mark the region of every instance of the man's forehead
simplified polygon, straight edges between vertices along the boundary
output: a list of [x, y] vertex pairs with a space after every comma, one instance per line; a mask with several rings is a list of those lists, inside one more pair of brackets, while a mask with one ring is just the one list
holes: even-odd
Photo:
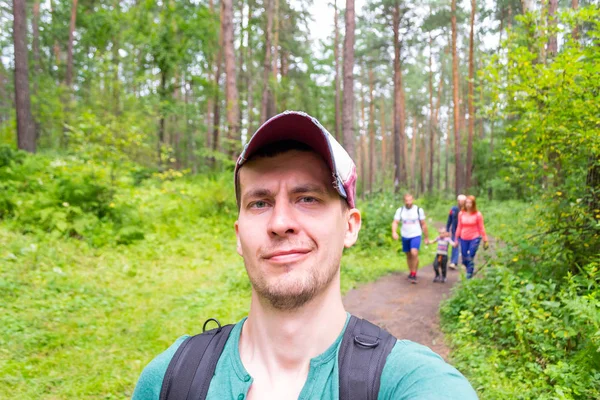
[[331, 183], [332, 177], [331, 172], [322, 158], [315, 153], [311, 152], [290, 151], [273, 157], [262, 157], [253, 159], [245, 164], [239, 171], [239, 177], [243, 193], [252, 188], [261, 187], [277, 184], [278, 182], [287, 181], [299, 185], [317, 185], [328, 191], [335, 191]]

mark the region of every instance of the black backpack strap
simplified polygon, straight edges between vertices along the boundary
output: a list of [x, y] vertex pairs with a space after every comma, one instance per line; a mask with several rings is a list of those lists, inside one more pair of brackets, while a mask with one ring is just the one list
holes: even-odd
[[235, 325], [227, 325], [223, 327], [219, 327], [188, 338], [182, 343], [174, 355], [166, 371], [161, 388], [160, 400], [187, 400], [189, 395], [195, 400], [204, 400], [206, 396], [219, 359], [232, 329]]
[[377, 400], [379, 391], [381, 374], [388, 356], [396, 343], [397, 339], [388, 332], [365, 320], [352, 316], [344, 334], [339, 352], [339, 379], [340, 385], [339, 400]]

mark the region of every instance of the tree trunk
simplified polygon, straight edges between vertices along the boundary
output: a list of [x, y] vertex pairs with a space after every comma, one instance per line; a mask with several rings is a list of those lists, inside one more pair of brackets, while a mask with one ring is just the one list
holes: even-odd
[[[53, 48], [53, 52], [55, 63], [56, 69], [55, 71], [51, 64], [49, 66], [50, 73], [56, 77], [57, 84], [61, 83], [60, 82], [60, 66], [61, 62], [60, 57], [60, 48], [58, 44], [58, 40], [56, 38], [56, 34], [53, 35], [54, 41]], [[54, 21], [59, 19], [55, 11], [53, 4], [53, 0], [50, 0], [49, 7], [50, 5], [50, 11], [52, 15], [52, 24]]]
[[[440, 70], [440, 79], [438, 87], [436, 105], [435, 109], [434, 122], [434, 133], [436, 136], [439, 128], [439, 117], [444, 79], [443, 73], [444, 69], [442, 67]], [[440, 148], [436, 153], [437, 159], [437, 178], [436, 185], [437, 189], [441, 191], [441, 185], [440, 181], [441, 177], [440, 169], [441, 167], [441, 147], [439, 141], [437, 142], [434, 141], [434, 146], [439, 146]]]
[[34, 127], [36, 134], [36, 143], [39, 138], [41, 133], [39, 121], [39, 77], [41, 73], [40, 58], [39, 22], [40, 20], [40, 5], [39, 0], [34, 0], [33, 8], [32, 29], [32, 34], [33, 38], [32, 42], [33, 62], [33, 92], [35, 100], [32, 107], [32, 115]]
[[445, 144], [445, 177], [444, 181], [445, 183], [444, 188], [445, 192], [450, 192], [450, 185], [449, 166], [450, 148], [451, 128], [450, 115], [448, 115], [447, 134]]
[[[194, 175], [198, 173], [198, 161], [196, 153], [197, 151], [196, 135], [197, 129], [190, 122], [191, 117], [188, 110], [190, 104], [195, 104], [195, 101], [193, 91], [193, 82], [191, 78], [188, 84], [189, 90], [186, 87], [185, 98], [184, 97], [185, 105], [185, 115], [186, 131], [188, 138], [188, 145], [187, 166], [191, 166], [191, 170]], [[192, 106], [192, 110], [194, 109]]]
[[413, 118], [413, 125], [411, 143], [410, 167], [410, 182], [409, 186], [416, 190], [417, 185], [416, 172], [416, 158], [417, 136], [417, 120], [416, 115]]
[[[32, 30], [33, 39], [32, 43], [33, 61], [33, 70], [36, 78], [40, 71], [40, 58], [39, 35], [40, 6], [39, 0], [34, 0], [33, 7]], [[34, 79], [35, 83], [37, 83], [37, 79]]]
[[[224, 17], [222, 12], [220, 12], [220, 22], [219, 45], [219, 50], [217, 54], [215, 78], [214, 80], [214, 84], [213, 123], [213, 127], [212, 148], [214, 152], [218, 151], [220, 147], [220, 123], [221, 117], [220, 83], [221, 78], [223, 61], [224, 31]], [[214, 164], [214, 159], [210, 162]]]
[[334, 133], [336, 140], [341, 141], [340, 135], [341, 125], [341, 106], [340, 102], [341, 92], [340, 77], [339, 54], [339, 34], [338, 17], [337, 0], [334, 0], [334, 31], [335, 29], [334, 38], [334, 55], [335, 77], [335, 128]]
[[[489, 152], [490, 156], [493, 155], [494, 147], [494, 123], [495, 119], [493, 118], [491, 119], [490, 130], [490, 148], [489, 146], [490, 151]], [[491, 186], [489, 186], [488, 189], [488, 200], [492, 201], [493, 197], [493, 190]]]
[[[238, 129], [240, 133], [240, 140], [243, 129], [243, 124], [246, 119], [244, 119], [244, 110], [247, 110], [247, 105], [245, 108], [243, 100], [246, 88], [247, 90], [247, 85], [245, 85], [245, 74], [247, 61], [245, 57], [247, 53], [246, 50], [247, 46], [245, 36], [247, 36], [249, 21], [250, 20], [245, 18], [245, 7], [246, 1], [244, 0], [235, 3], [239, 4], [240, 16], [240, 35], [239, 42], [240, 44], [238, 49], [239, 53], [239, 61], [236, 70], [236, 80], [238, 95]], [[241, 146], [241, 139], [240, 144]]]
[[374, 74], [371, 66], [369, 70], [370, 101], [369, 106], [369, 174], [369, 193], [373, 193], [373, 187], [375, 175], [375, 113], [374, 90], [375, 83], [374, 80]]
[[468, 192], [472, 184], [473, 158], [473, 144], [475, 119], [474, 100], [474, 81], [475, 77], [474, 64], [474, 25], [476, 10], [476, 0], [471, 0], [470, 34], [469, 41], [469, 70], [468, 93], [468, 113], [469, 117], [467, 153], [466, 160], [466, 177], [465, 188]]
[[248, 128], [247, 135], [247, 140], [249, 140], [255, 131], [254, 126], [254, 106], [253, 102], [254, 82], [252, 52], [253, 45], [251, 23], [253, 12], [253, 2], [248, 0], [248, 8], [249, 6], [248, 14], [247, 37], [246, 71], [245, 78], [247, 94], [247, 113], [248, 119], [247, 123]]
[[[205, 149], [212, 149], [213, 121], [214, 97], [213, 91], [211, 91], [207, 98], [205, 120], [206, 129], [205, 138]], [[215, 69], [215, 65], [213, 56], [211, 55], [208, 61], [209, 80], [210, 79], [214, 80], [213, 76]], [[209, 2], [209, 7], [211, 14], [214, 14], [214, 5], [212, 1]], [[213, 85], [217, 86], [218, 82]], [[220, 50], [221, 46], [218, 46]]]
[[[578, 25], [575, 23], [572, 30], [572, 36], [575, 41], [577, 41], [579, 38], [579, 34]], [[571, 6], [574, 11], [576, 11], [578, 8], [579, 4], [579, 0], [571, 0]]]
[[424, 194], [426, 189], [426, 136], [428, 136], [425, 133], [421, 134], [419, 158], [420, 158], [420, 194]]
[[386, 138], [387, 134], [386, 130], [385, 113], [385, 98], [382, 96], [380, 100], [380, 120], [382, 141], [381, 144], [381, 169], [380, 167], [381, 172], [382, 180], [381, 178], [382, 186], [382, 192], [384, 189], [385, 181], [387, 166], [387, 143]]
[[77, 9], [78, 0], [72, 0], [71, 18], [70, 21], [69, 35], [67, 53], [67, 61], [65, 82], [67, 87], [72, 90], [73, 68], [73, 51], [74, 33], [76, 25], [76, 21]]
[[[112, 87], [113, 91], [113, 110], [116, 116], [120, 114], [120, 91], [119, 68], [119, 41], [119, 31], [114, 33], [112, 40], [112, 55], [113, 77]], [[115, 11], [120, 10], [119, 5], [120, 0], [114, 0], [114, 4], [113, 4]]]
[[273, 0], [265, 0], [266, 4], [267, 24], [265, 31], [265, 54], [263, 76], [263, 87], [261, 107], [261, 123], [263, 123], [272, 115], [269, 115], [268, 104], [270, 96], [270, 84], [269, 79], [272, 65], [271, 56], [271, 41], [273, 18]]
[[352, 159], [356, 156], [354, 142], [354, 124], [353, 120], [354, 110], [354, 76], [353, 72], [354, 64], [355, 21], [354, 0], [346, 0], [345, 25], [346, 29], [344, 43], [343, 68], [343, 94], [342, 121], [343, 143], [346, 150]]
[[278, 110], [278, 77], [279, 69], [278, 71], [279, 53], [279, 30], [280, 26], [279, 13], [279, 0], [275, 0], [273, 15], [274, 19], [273, 26], [274, 30], [273, 35], [273, 44], [272, 67], [272, 80], [273, 88], [271, 93], [270, 102], [269, 106], [272, 114], [276, 114]]
[[456, 9], [456, 0], [452, 0], [452, 12], [451, 16], [452, 34], [452, 59], [453, 93], [454, 123], [454, 138], [455, 168], [455, 195], [459, 194], [461, 190], [461, 174], [462, 172], [460, 160], [460, 140], [459, 125], [460, 121], [459, 98], [459, 79], [457, 45], [457, 32]]
[[432, 37], [430, 31], [429, 36], [429, 83], [428, 87], [429, 91], [429, 113], [430, 117], [429, 124], [429, 172], [427, 190], [430, 195], [433, 191], [434, 174], [435, 138], [435, 129], [433, 101], [433, 81], [432, 58]]
[[[157, 149], [158, 163], [162, 165], [162, 146], [165, 142], [165, 124], [166, 126], [165, 110], [162, 105], [160, 108], [160, 115], [158, 137]], [[161, 78], [159, 90], [159, 96], [162, 104], [165, 102], [167, 89], [166, 88], [166, 84], [167, 80], [166, 71], [162, 70], [160, 74]]]
[[9, 118], [6, 113], [10, 107], [5, 104], [9, 102], [8, 101], [7, 91], [8, 79], [3, 65], [0, 61], [0, 129], [3, 123]]
[[547, 52], [548, 56], [553, 57], [557, 54], [557, 35], [555, 30], [557, 25], [556, 14], [558, 7], [558, 0], [549, 0], [548, 5], [548, 28], [549, 34], [547, 48]]
[[361, 193], [361, 197], [363, 200], [365, 195], [366, 189], [366, 185], [368, 180], [367, 175], [367, 161], [366, 140], [366, 136], [368, 131], [367, 122], [365, 115], [366, 91], [363, 89], [361, 92], [360, 113], [361, 111], [360, 120], [359, 130], [360, 140], [359, 148], [360, 156], [360, 169]]
[[233, 10], [232, 0], [222, 0], [223, 26], [223, 35], [225, 58], [226, 88], [226, 103], [228, 127], [228, 137], [229, 141], [228, 145], [229, 155], [235, 160], [241, 143], [239, 123], [238, 89], [237, 89], [234, 45]]
[[26, 0], [13, 0], [13, 38], [14, 42], [15, 80], [14, 84], [15, 88], [15, 104], [17, 119], [17, 140], [18, 148], [33, 153], [36, 151], [36, 137], [33, 120], [31, 112], [28, 67], [27, 32]]
[[400, 50], [401, 44], [399, 38], [400, 10], [399, 3], [400, 1], [396, 0], [393, 13], [394, 51], [394, 141], [395, 139], [394, 152], [395, 169], [394, 180], [394, 190], [397, 193], [401, 186], [406, 185], [406, 164], [404, 154], [406, 153], [405, 144], [405, 118], [404, 97], [402, 79], [402, 67]]

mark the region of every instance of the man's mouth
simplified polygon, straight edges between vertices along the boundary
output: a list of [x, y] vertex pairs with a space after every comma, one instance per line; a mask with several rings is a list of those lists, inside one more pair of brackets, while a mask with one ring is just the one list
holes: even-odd
[[311, 250], [306, 248], [298, 248], [296, 249], [282, 250], [271, 252], [266, 254], [263, 258], [270, 262], [275, 263], [283, 263], [281, 264], [296, 262], [301, 260], [305, 258]]

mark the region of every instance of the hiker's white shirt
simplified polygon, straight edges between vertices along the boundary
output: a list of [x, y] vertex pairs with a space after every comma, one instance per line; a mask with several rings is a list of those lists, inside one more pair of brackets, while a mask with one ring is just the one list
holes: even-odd
[[407, 209], [405, 206], [398, 208], [393, 219], [402, 223], [401, 230], [401, 236], [404, 238], [411, 238], [423, 235], [422, 234], [422, 230], [420, 222], [421, 220], [425, 220], [425, 216], [424, 211], [420, 208], [413, 204], [411, 208]]

